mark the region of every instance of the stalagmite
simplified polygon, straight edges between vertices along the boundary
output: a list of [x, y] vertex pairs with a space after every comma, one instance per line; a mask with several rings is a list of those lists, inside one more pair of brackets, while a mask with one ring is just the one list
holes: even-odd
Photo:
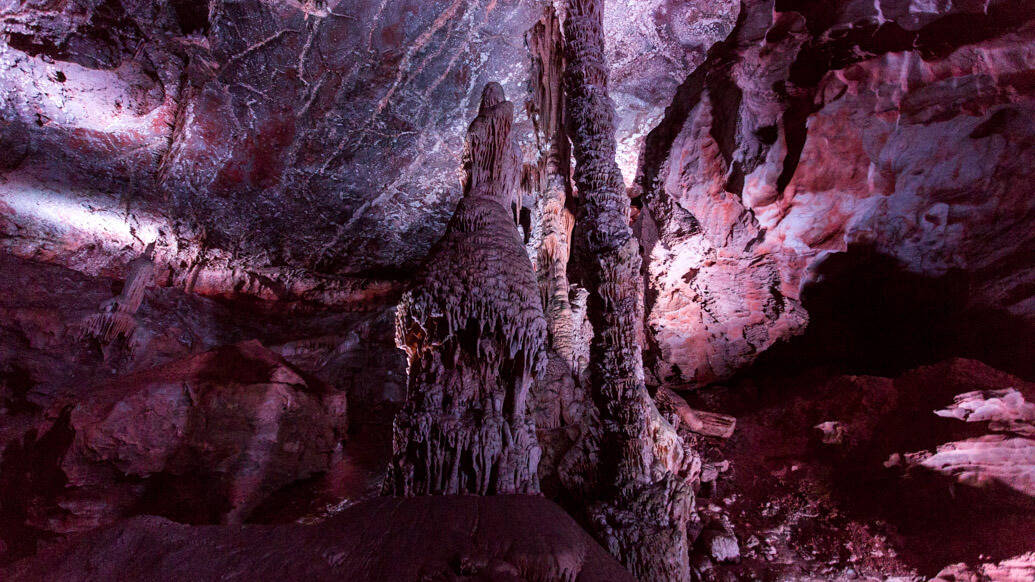
[[564, 68], [563, 47], [558, 18], [552, 9], [542, 19], [528, 35], [528, 43], [533, 62], [531, 115], [535, 122], [541, 155], [538, 166], [538, 189], [541, 193], [538, 203], [542, 232], [537, 255], [537, 271], [546, 309], [551, 346], [572, 368], [576, 367], [576, 325], [569, 298], [569, 283], [567, 272], [572, 230], [575, 218], [570, 206], [570, 146], [564, 130], [562, 76]]
[[544, 493], [548, 495], [558, 494], [565, 488], [564, 477], [557, 471], [564, 458], [592, 421], [586, 373], [592, 331], [586, 319], [584, 307], [586, 290], [570, 283], [567, 271], [570, 255], [575, 203], [570, 177], [571, 148], [564, 127], [564, 94], [563, 90], [564, 48], [558, 15], [549, 7], [540, 20], [525, 36], [532, 69], [529, 85], [528, 114], [534, 126], [538, 158], [525, 177], [532, 200], [529, 218], [531, 236], [528, 245], [535, 268], [549, 332], [548, 363], [541, 380], [533, 386], [530, 395], [531, 406], [543, 455], [539, 472]]
[[396, 342], [408, 355], [408, 391], [406, 403], [394, 421], [394, 452], [385, 489], [401, 495], [474, 493], [478, 494], [531, 493], [539, 491], [537, 472], [540, 454], [533, 421], [526, 411], [529, 387], [545, 366], [546, 326], [534, 276], [514, 219], [520, 157], [511, 138], [514, 106], [505, 99], [501, 85], [489, 83], [483, 93], [479, 114], [469, 127], [464, 160], [464, 194], [442, 238], [432, 250], [417, 277], [415, 287], [403, 297], [397, 311]]
[[120, 336], [129, 337], [136, 325], [134, 315], [142, 304], [147, 286], [152, 282], [154, 271], [154, 255], [155, 245], [153, 241], [146, 248], [143, 254], [128, 265], [128, 272], [123, 289], [120, 295], [103, 303], [99, 313], [87, 317], [81, 324], [80, 333], [82, 337], [94, 337], [106, 345]]
[[577, 255], [590, 291], [588, 313], [595, 332], [590, 363], [593, 398], [600, 418], [597, 442], [584, 443], [585, 459], [573, 462], [587, 474], [584, 479], [585, 518], [598, 540], [641, 580], [689, 580], [687, 532], [693, 497], [690, 483], [700, 466], [671, 426], [659, 414], [644, 385], [641, 349], [637, 336], [643, 315], [638, 292], [640, 265], [638, 244], [629, 225], [629, 202], [616, 158], [614, 110], [607, 91], [608, 72], [604, 58], [601, 3], [597, 0], [567, 0], [564, 24], [567, 64], [565, 71], [566, 120], [576, 162], [574, 175], [581, 206], [576, 232]]

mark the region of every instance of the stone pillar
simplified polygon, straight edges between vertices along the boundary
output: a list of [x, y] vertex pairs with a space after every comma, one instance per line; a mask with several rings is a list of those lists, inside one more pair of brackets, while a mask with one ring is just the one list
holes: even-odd
[[644, 384], [641, 348], [638, 335], [643, 316], [638, 285], [641, 277], [639, 247], [629, 223], [630, 203], [616, 159], [614, 110], [608, 94], [608, 71], [605, 63], [601, 0], [566, 0], [564, 26], [567, 64], [565, 71], [566, 123], [576, 162], [574, 174], [580, 205], [575, 234], [576, 253], [589, 293], [588, 315], [594, 330], [590, 361], [591, 392], [600, 418], [596, 443], [583, 443], [587, 457], [575, 467], [588, 473], [583, 484], [587, 525], [604, 546], [641, 580], [668, 581], [689, 580], [687, 522], [693, 510], [691, 482], [700, 463], [668, 423], [659, 414]]
[[515, 221], [514, 211], [519, 188], [520, 155], [511, 137], [513, 105], [505, 99], [501, 85], [491, 82], [483, 92], [479, 114], [469, 127], [464, 157], [464, 194], [442, 238], [432, 249], [411, 290], [404, 295], [397, 310], [396, 342], [408, 355], [408, 397], [394, 424], [394, 451], [386, 489], [399, 495], [536, 493], [540, 490], [537, 474], [540, 452], [527, 402], [529, 387], [545, 366], [546, 326], [535, 277]]

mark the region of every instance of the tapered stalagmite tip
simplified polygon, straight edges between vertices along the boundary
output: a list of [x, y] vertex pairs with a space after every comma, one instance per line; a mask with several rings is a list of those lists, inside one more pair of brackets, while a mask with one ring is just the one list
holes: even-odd
[[482, 111], [506, 101], [506, 98], [503, 87], [497, 82], [490, 82], [485, 87], [482, 94], [480, 110]]

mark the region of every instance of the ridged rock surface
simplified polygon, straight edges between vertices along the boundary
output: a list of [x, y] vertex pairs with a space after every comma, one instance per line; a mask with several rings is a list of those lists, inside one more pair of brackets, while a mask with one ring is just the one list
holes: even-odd
[[[641, 228], [647, 271], [648, 326], [659, 354], [653, 369], [660, 381], [694, 386], [728, 378], [778, 341], [803, 331], [809, 319], [827, 319], [826, 306], [807, 300], [810, 285], [856, 276], [862, 283], [840, 309], [862, 312], [890, 329], [902, 319], [865, 306], [868, 301], [916, 314], [937, 313], [920, 328], [948, 319], [942, 339], [932, 337], [942, 358], [962, 351], [986, 357], [971, 335], [1009, 351], [995, 336], [1008, 332], [1027, 339], [1033, 327], [1030, 262], [1023, 258], [1032, 245], [1035, 202], [1031, 196], [1035, 60], [1032, 13], [1026, 2], [996, 1], [985, 3], [871, 2], [804, 3], [744, 1], [736, 28], [683, 83], [663, 122], [649, 135], [639, 171], [646, 212]], [[885, 301], [881, 295], [904, 296], [892, 281], [947, 290], [899, 307], [902, 297]], [[940, 347], [959, 335], [956, 351]]]
[[151, 511], [193, 523], [240, 522], [263, 500], [282, 486], [327, 469], [341, 448], [347, 426], [346, 396], [313, 378], [306, 378], [256, 342], [245, 342], [116, 379], [69, 399], [57, 400], [47, 415], [55, 420], [34, 438], [32, 433], [4, 450], [5, 513], [22, 513], [26, 525], [39, 531], [63, 534], [84, 531], [128, 515]]
[[630, 205], [616, 160], [614, 110], [608, 94], [608, 68], [604, 53], [602, 2], [598, 0], [570, 0], [565, 3], [563, 34], [567, 62], [564, 75], [566, 124], [575, 162], [574, 179], [580, 196], [576, 225], [576, 259], [584, 273], [584, 285], [589, 292], [587, 316], [594, 329], [589, 361], [590, 393], [597, 410], [598, 423], [569, 456], [577, 457], [579, 448], [587, 452], [569, 469], [568, 483], [593, 534], [640, 579], [676, 581], [689, 577], [687, 527], [693, 507], [692, 485], [699, 465], [695, 455], [658, 411], [644, 384], [641, 337], [642, 318], [639, 245], [629, 225]]

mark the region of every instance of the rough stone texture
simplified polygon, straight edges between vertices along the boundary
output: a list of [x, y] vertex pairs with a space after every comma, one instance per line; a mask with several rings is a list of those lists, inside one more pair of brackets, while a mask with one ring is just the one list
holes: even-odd
[[[1032, 244], [1031, 224], [1035, 209], [1031, 196], [1032, 82], [1035, 72], [1030, 8], [1023, 2], [957, 3], [857, 2], [807, 3], [745, 1], [736, 28], [684, 82], [665, 118], [649, 137], [639, 171], [647, 212], [641, 229], [647, 263], [648, 323], [660, 354], [653, 367], [660, 381], [697, 386], [728, 377], [778, 341], [801, 331], [806, 323], [802, 288], [821, 281], [828, 260], [840, 253], [886, 257], [891, 273], [878, 275], [872, 293], [895, 293], [878, 284], [908, 276], [944, 281], [940, 285], [964, 289], [938, 298], [957, 322], [968, 312], [984, 312], [982, 319], [1022, 318], [1010, 329], [1031, 328], [1031, 267], [1022, 257]], [[975, 324], [973, 334], [993, 334]], [[876, 264], [860, 264], [855, 268], [876, 270]]]
[[[165, 238], [190, 239], [190, 232], [256, 266], [287, 264], [328, 273], [415, 265], [439, 233], [456, 198], [454, 166], [463, 141], [462, 122], [477, 105], [473, 89], [496, 77], [516, 92], [526, 78], [521, 37], [534, 21], [536, 2], [389, 1], [331, 4], [267, 3], [256, 0], [207, 5], [150, 2], [67, 3], [46, 9], [17, 3], [4, 7], [5, 29], [15, 33], [3, 50], [4, 69], [21, 73], [4, 75], [4, 119], [30, 138], [19, 163], [31, 173], [41, 164], [85, 172], [88, 181], [55, 184], [56, 195], [75, 207], [79, 191], [122, 189], [106, 207], [130, 206], [134, 211], [155, 213]], [[10, 182], [6, 193], [18, 200], [34, 197], [29, 187]]]
[[[25, 483], [11, 482], [26, 471], [36, 473], [36, 494], [51, 501], [64, 494], [63, 473], [55, 456], [67, 447], [59, 441], [63, 431], [50, 431], [64, 404], [89, 403], [97, 387], [120, 385], [124, 376], [146, 377], [155, 366], [178, 365], [216, 347], [257, 339], [287, 355], [309, 387], [327, 383], [348, 396], [350, 414], [360, 411], [343, 457], [320, 479], [310, 484], [313, 510], [379, 493], [390, 445], [390, 416], [380, 408], [395, 411], [393, 402], [402, 400], [405, 380], [405, 357], [394, 345], [393, 311], [369, 314], [299, 311], [260, 302], [219, 302], [168, 287], [147, 287], [132, 332], [107, 344], [80, 336], [82, 320], [97, 313], [97, 306], [119, 295], [126, 285], [120, 280], [92, 277], [68, 269], [0, 254], [0, 482], [4, 494], [0, 504], [0, 564], [35, 551], [37, 539], [47, 540], [52, 534], [26, 525]], [[177, 507], [147, 502], [133, 503], [128, 514], [159, 511], [171, 517], [195, 510], [205, 515], [183, 517], [203, 521], [217, 521], [225, 508], [190, 487], [165, 493], [169, 500], [190, 499]], [[96, 511], [119, 507], [137, 494], [129, 489], [162, 490], [159, 475], [118, 490], [102, 482], [96, 486], [113, 494], [98, 500]], [[190, 428], [191, 441], [203, 448], [216, 448], [218, 437], [206, 431], [205, 425], [225, 436], [251, 434], [246, 426], [230, 430], [215, 422]], [[247, 375], [263, 371], [266, 361], [284, 365], [275, 355], [262, 350], [263, 356], [238, 369], [226, 365], [222, 371], [248, 386]], [[275, 499], [276, 513], [291, 521], [310, 511], [308, 504], [262, 493], [259, 500]], [[327, 412], [302, 395], [296, 404], [319, 425]], [[211, 460], [197, 455], [182, 462], [203, 467]], [[265, 506], [257, 515], [264, 520], [274, 509]], [[128, 408], [142, 414], [148, 408]], [[76, 511], [93, 511], [80, 504]], [[164, 400], [145, 399], [156, 405]]]
[[594, 329], [590, 358], [591, 394], [599, 415], [594, 434], [583, 437], [589, 452], [567, 484], [577, 492], [589, 526], [603, 545], [639, 578], [651, 580], [685, 580], [688, 576], [687, 521], [691, 518], [693, 494], [690, 488], [699, 465], [693, 452], [684, 448], [681, 438], [657, 410], [644, 385], [640, 339], [642, 316], [639, 270], [639, 246], [629, 225], [629, 202], [615, 158], [614, 111], [608, 95], [608, 68], [605, 60], [601, 2], [594, 0], [571, 0], [565, 3], [564, 26], [566, 65], [564, 77], [566, 122], [575, 160], [574, 180], [580, 196], [576, 240], [577, 255], [589, 293], [588, 318]]
[[957, 395], [953, 404], [947, 409], [935, 411], [938, 416], [958, 419], [970, 423], [987, 422], [990, 434], [942, 444], [932, 451], [905, 454], [905, 461], [908, 465], [917, 466], [947, 475], [966, 485], [977, 487], [1000, 485], [1008, 487], [1022, 494], [1035, 498], [1035, 403], [1026, 401], [1024, 395], [1013, 388], [1003, 390], [974, 392]]
[[482, 495], [539, 492], [538, 467], [541, 454], [532, 417], [528, 413], [528, 395], [532, 384], [546, 366], [546, 325], [535, 277], [516, 225], [519, 196], [520, 160], [512, 137], [513, 109], [499, 84], [491, 83], [484, 88], [479, 114], [470, 125], [464, 159], [464, 195], [443, 237], [432, 250], [412, 290], [405, 294], [397, 310], [396, 339], [408, 358], [407, 402], [395, 419], [394, 452], [387, 490], [404, 495], [473, 493]]
[[971, 567], [964, 563], [955, 564], [947, 567], [938, 573], [932, 582], [991, 582], [995, 581], [1008, 582], [1021, 582], [1035, 578], [1035, 552], [1030, 552], [995, 563], [984, 563]]
[[71, 400], [58, 400], [48, 414], [55, 421], [34, 440], [31, 435], [4, 452], [6, 512], [23, 512], [28, 526], [45, 532], [64, 533], [81, 532], [145, 509], [189, 522], [240, 521], [269, 494], [288, 483], [328, 468], [334, 455], [340, 453], [346, 427], [346, 396], [313, 378], [305, 378], [256, 342], [245, 342], [119, 378]]
[[437, 496], [410, 498], [380, 498], [350, 508], [318, 525], [243, 526], [186, 526], [155, 517], [141, 517], [92, 532], [74, 542], [47, 550], [38, 557], [0, 573], [10, 582], [113, 580], [233, 580], [396, 581], [455, 579], [495, 581], [556, 580], [591, 582], [631, 582], [635, 580], [557, 506], [537, 496]]
[[[221, 346], [256, 339], [285, 355], [294, 364], [347, 391], [360, 403], [401, 398], [400, 378], [405, 372], [404, 356], [394, 348], [392, 310], [369, 313], [315, 311], [277, 302], [219, 302], [169, 287], [149, 287], [135, 316], [136, 324], [129, 335], [105, 345], [89, 338], [81, 340], [82, 322], [97, 314], [97, 306], [112, 302], [127, 285], [118, 278], [95, 277], [57, 266], [20, 259], [0, 252], [0, 367], [15, 367], [25, 372], [28, 398], [47, 409], [57, 397], [79, 395], [83, 389], [115, 377], [184, 358]], [[352, 384], [351, 370], [363, 368], [370, 382], [362, 385]]]
[[[708, 458], [690, 538], [732, 506], [742, 563], [718, 564], [691, 544], [695, 575], [710, 580], [735, 570], [756, 576], [879, 577], [914, 569], [927, 577], [960, 558], [980, 569], [1031, 549], [1030, 498], [995, 475], [977, 489], [919, 465], [883, 467], [889, 455], [931, 450], [937, 467], [979, 475], [1023, 434], [987, 433], [985, 421], [964, 423], [929, 414], [962, 393], [1024, 386], [966, 361], [899, 376], [902, 370], [963, 354], [1026, 377], [1032, 373], [1032, 277], [1033, 13], [1028, 0], [809, 0], [613, 0], [604, 5], [602, 53], [609, 64], [615, 143], [605, 157], [608, 194], [624, 220], [627, 193], [642, 249], [643, 272], [624, 263], [619, 287], [599, 286], [576, 255], [587, 231], [572, 232], [579, 199], [593, 190], [571, 187], [560, 80], [559, 21], [543, 11], [556, 2], [529, 0], [363, 0], [337, 2], [62, 0], [43, 2], [0, 1], [0, 249], [0, 323], [0, 463], [16, 462], [23, 443], [46, 433], [55, 401], [86, 402], [87, 387], [253, 338], [348, 394], [365, 419], [389, 418], [404, 395], [402, 357], [391, 345], [394, 305], [461, 198], [455, 171], [482, 83], [498, 78], [518, 107], [512, 133], [521, 148], [523, 197], [516, 209], [545, 306], [548, 337], [546, 373], [528, 394], [552, 489], [567, 509], [576, 509], [614, 458], [600, 440], [615, 424], [589, 396], [587, 311], [600, 314], [600, 297], [619, 297], [646, 308], [646, 330], [621, 328], [622, 346], [640, 345], [647, 364], [643, 381], [665, 401], [667, 388], [696, 387], [730, 377], [765, 355], [791, 369], [818, 363], [857, 375], [816, 385], [773, 379], [765, 392], [737, 382], [767, 410], [748, 414], [725, 445], [692, 430], [695, 420], [678, 401], [658, 415], [638, 390], [630, 413], [646, 412], [649, 439], [634, 430], [629, 442], [659, 444], [650, 454], [693, 476], [697, 455], [678, 455], [672, 427], [694, 448], [733, 447], [736, 462]], [[331, 469], [325, 481], [350, 482], [347, 495], [320, 479], [292, 484], [255, 513], [295, 520], [300, 499], [337, 509], [367, 494], [374, 472], [344, 463]], [[135, 296], [129, 264], [156, 241], [155, 282], [143, 295], [131, 333], [76, 341], [80, 324], [107, 301]], [[7, 526], [12, 501], [0, 490], [0, 557], [34, 551], [35, 539]], [[362, 462], [383, 468], [389, 446], [382, 442]], [[38, 465], [57, 468], [57, 460], [40, 451]], [[777, 344], [805, 328], [803, 343]], [[694, 411], [722, 408], [692, 401]]]
[[[920, 465], [906, 466], [908, 453], [989, 435], [1019, 439], [1018, 433], [992, 432], [993, 416], [1014, 416], [1025, 408], [1013, 394], [1031, 395], [1035, 385], [973, 360], [957, 359], [920, 367], [893, 378], [855, 375], [831, 375], [830, 370], [814, 369], [785, 376], [773, 373], [744, 378], [729, 387], [717, 386], [686, 394], [690, 405], [736, 415], [738, 426], [730, 439], [698, 439], [697, 446], [706, 464], [729, 465], [708, 488], [703, 484], [697, 495], [698, 511], [704, 524], [729, 521], [740, 545], [740, 561], [734, 564], [703, 564], [710, 579], [744, 579], [869, 580], [900, 576], [910, 580], [928, 580], [949, 564], [992, 565], [1030, 552], [1035, 534], [1035, 506], [1030, 495], [1004, 484], [1003, 478], [1019, 486], [1031, 458], [1015, 457], [1013, 465], [959, 463], [953, 466], [987, 478], [980, 486]], [[975, 409], [989, 412], [985, 420], [968, 422], [935, 413], [961, 395], [959, 402], [976, 404], [975, 393], [991, 397]], [[825, 421], [840, 423], [844, 435], [839, 443], [825, 443], [813, 427]], [[703, 536], [694, 549], [706, 555]], [[996, 461], [993, 454], [982, 461]]]
[[616, 113], [616, 160], [628, 184], [634, 179], [645, 135], [658, 124], [667, 106], [686, 77], [705, 60], [708, 49], [728, 36], [736, 24], [741, 4], [736, 0], [614, 0], [604, 4], [605, 56], [610, 67], [610, 96], [613, 100]]
[[142, 304], [147, 286], [153, 282], [154, 263], [153, 258], [154, 246], [152, 242], [146, 249], [144, 253], [128, 265], [127, 275], [123, 290], [117, 297], [102, 303], [99, 313], [89, 317], [81, 324], [83, 336], [95, 338], [104, 344], [108, 344], [120, 337], [128, 337], [137, 325], [134, 316]]
[[[460, 194], [455, 187], [455, 161], [463, 148], [464, 122], [477, 111], [477, 88], [498, 79], [512, 97], [523, 94], [530, 66], [521, 40], [550, 3], [537, 0], [411, 0], [271, 3], [262, 1], [198, 3], [133, 0], [69, 1], [48, 4], [9, 2], [0, 7], [0, 30], [11, 38], [0, 43], [0, 146], [6, 153], [0, 169], [0, 199], [12, 215], [3, 223], [4, 245], [19, 253], [83, 269], [120, 268], [147, 243], [157, 239], [159, 271], [168, 269], [186, 287], [196, 270], [208, 271], [219, 292], [246, 291], [283, 295], [286, 288], [332, 303], [406, 275], [441, 235]], [[664, 2], [616, 2], [607, 22], [614, 32], [609, 50], [633, 74], [623, 75], [621, 138], [631, 173], [640, 141], [715, 31], [696, 39], [692, 19], [699, 13], [724, 22], [730, 18], [701, 2], [687, 8]], [[629, 17], [644, 16], [643, 22], [664, 22], [671, 13], [677, 24], [659, 27], [629, 26]], [[531, 144], [528, 120], [519, 115], [520, 139]], [[60, 214], [80, 216], [76, 224], [66, 224]]]

